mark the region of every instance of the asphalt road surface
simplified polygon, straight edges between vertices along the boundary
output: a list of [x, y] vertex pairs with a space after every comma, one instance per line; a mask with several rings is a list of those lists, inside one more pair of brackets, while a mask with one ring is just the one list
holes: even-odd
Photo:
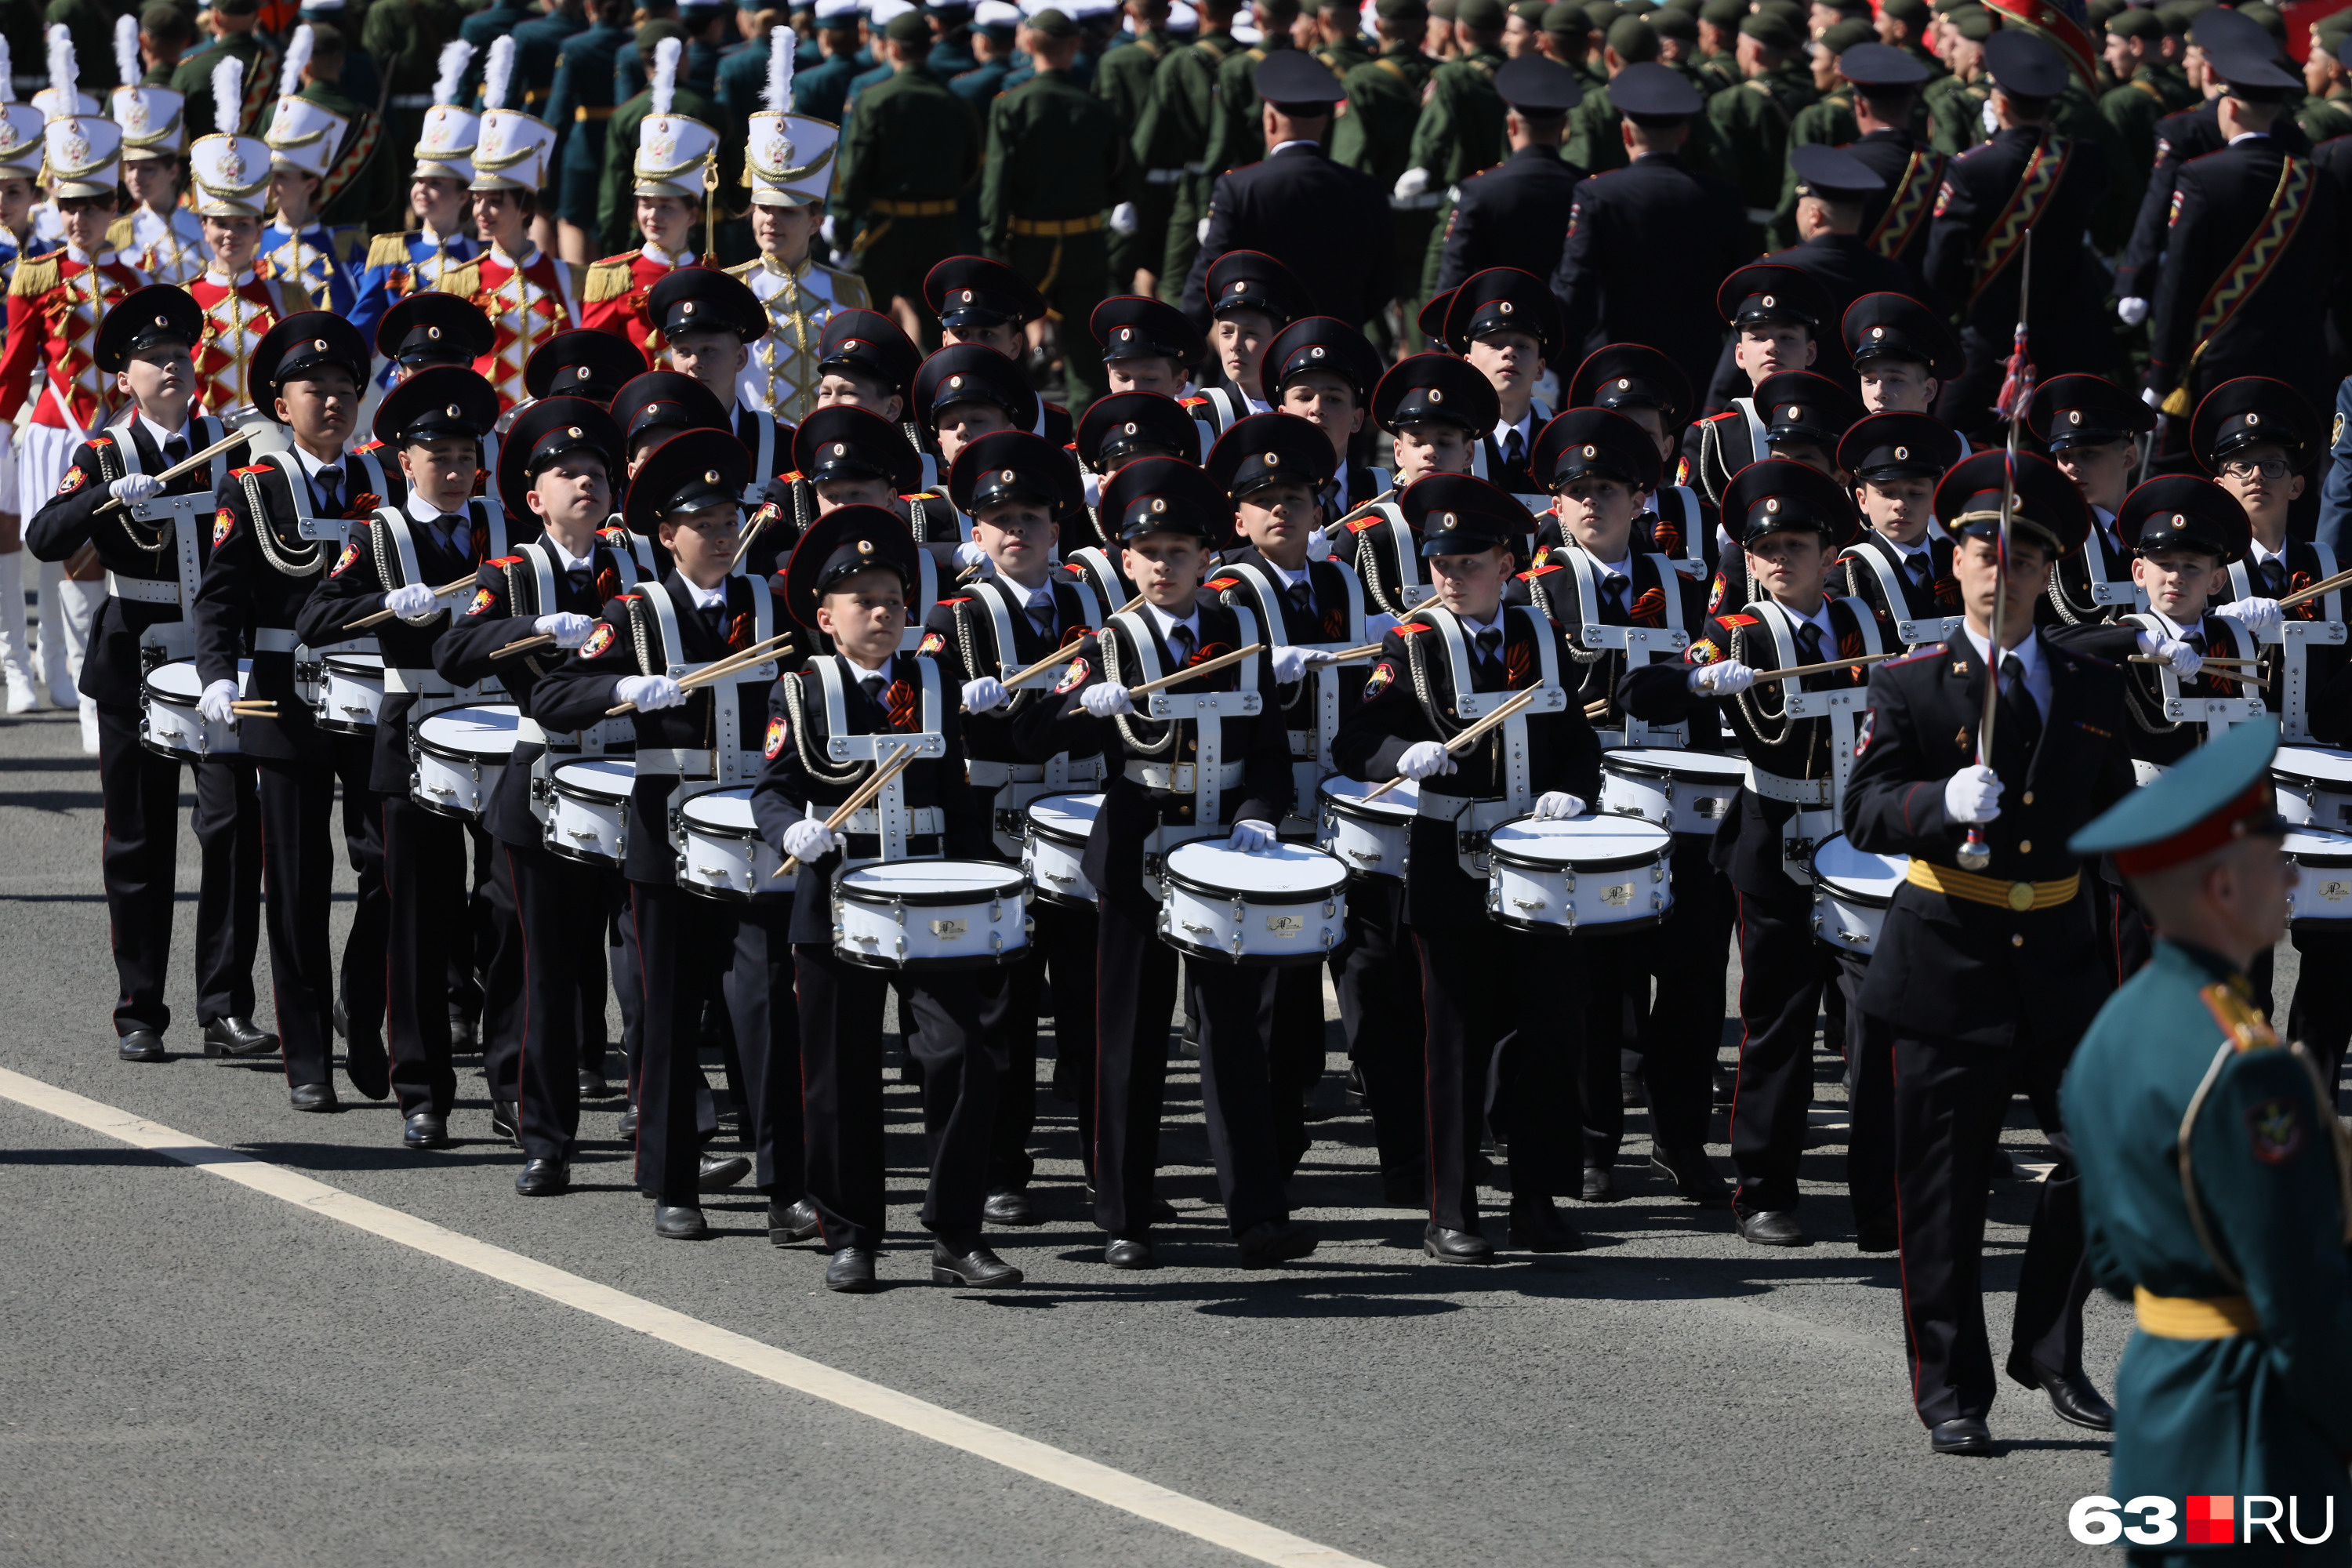
[[[1292, 1195], [1327, 1239], [1311, 1259], [1271, 1275], [1239, 1272], [1214, 1197], [1191, 1064], [1177, 1063], [1161, 1189], [1182, 1210], [1152, 1275], [1111, 1272], [1080, 1198], [1069, 1108], [1043, 1100], [1042, 1227], [990, 1237], [1029, 1282], [995, 1294], [930, 1286], [916, 1226], [920, 1132], [908, 1090], [890, 1086], [893, 1243], [876, 1297], [829, 1296], [815, 1252], [769, 1246], [757, 1194], [717, 1196], [705, 1244], [659, 1241], [614, 1134], [617, 1101], [587, 1110], [572, 1195], [525, 1201], [510, 1190], [520, 1153], [493, 1138], [478, 1059], [463, 1058], [452, 1150], [407, 1152], [393, 1107], [357, 1099], [332, 1118], [290, 1113], [278, 1068], [203, 1058], [186, 965], [196, 865], [184, 831], [172, 1060], [137, 1067], [115, 1059], [98, 780], [69, 715], [0, 720], [0, 944], [10, 983], [0, 1046], [0, 1564], [400, 1563], [1210, 1564], [1261, 1560], [1387, 1564], [2084, 1563], [2064, 1523], [2073, 1500], [2105, 1489], [2107, 1445], [2005, 1384], [1989, 1460], [1934, 1457], [1908, 1404], [1896, 1262], [1856, 1253], [1841, 1184], [1843, 1105], [1825, 1055], [1801, 1215], [1819, 1240], [1802, 1251], [1752, 1248], [1645, 1170], [1646, 1118], [1633, 1110], [1620, 1203], [1569, 1205], [1590, 1250], [1473, 1270], [1424, 1260], [1417, 1214], [1380, 1206], [1367, 1121], [1343, 1105], [1339, 1051], [1317, 1100], [1329, 1112]], [[1997, 1184], [1988, 1241], [1989, 1321], [2000, 1346], [2044, 1144], [2019, 1107], [2006, 1141], [2025, 1175]], [[2087, 1322], [2091, 1374], [2109, 1390], [2129, 1310], [2097, 1296]], [[177, 1158], [88, 1126], [110, 1107], [184, 1134]], [[1165, 1506], [1118, 1506], [1126, 1477], [1181, 1495]], [[65, 1115], [25, 1104], [42, 1085], [99, 1103]], [[887, 1389], [940, 1412], [894, 1425]], [[305, 1201], [307, 1177], [366, 1204]], [[609, 1289], [533, 1286], [552, 1268]], [[222, 1166], [190, 1139], [262, 1163]]]

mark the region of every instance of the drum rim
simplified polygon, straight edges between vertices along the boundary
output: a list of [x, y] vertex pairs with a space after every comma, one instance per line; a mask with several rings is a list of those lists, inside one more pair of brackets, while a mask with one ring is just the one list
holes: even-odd
[[1736, 787], [1743, 785], [1747, 762], [1729, 753], [1699, 752], [1681, 752], [1664, 748], [1622, 748], [1604, 752], [1601, 758], [1601, 772], [1626, 778], [1660, 779], [1699, 786], [1702, 782], [1700, 778], [1676, 773], [1670, 765], [1633, 760], [1631, 753], [1635, 750], [1669, 752], [1673, 754], [1711, 757], [1736, 763], [1737, 773], [1708, 773], [1703, 776], [1706, 785], [1731, 784]]
[[[1839, 881], [1832, 875], [1822, 870], [1820, 864], [1821, 852], [1832, 843], [1843, 843], [1856, 855], [1870, 855], [1853, 845], [1847, 834], [1842, 830], [1822, 838], [1807, 858], [1806, 864], [1817, 885], [1836, 889], [1841, 897], [1867, 908], [1881, 909], [1891, 907], [1894, 889], [1882, 898], [1877, 895], [1847, 891], [1849, 884]], [[1898, 889], [1906, 879], [1899, 873], [1894, 879]]]
[[2329, 780], [2319, 775], [2297, 772], [2290, 767], [2282, 766], [2282, 760], [2290, 752], [2309, 752], [2341, 760], [2352, 771], [2352, 749], [2286, 742], [2281, 745], [2272, 760], [2269, 772], [2275, 777], [2282, 775], [2301, 782], [2324, 784], [2341, 783], [2347, 788], [2352, 788], [2352, 773], [2341, 780]]
[[1283, 845], [1311, 852], [1338, 874], [1323, 890], [1299, 889], [1265, 897], [1251, 896], [1248, 892], [1212, 884], [1179, 872], [1173, 863], [1177, 854], [1196, 847], [1216, 849], [1223, 846], [1206, 839], [1195, 839], [1171, 847], [1162, 858], [1160, 877], [1168, 886], [1228, 903], [1238, 895], [1244, 903], [1253, 905], [1289, 905], [1322, 902], [1343, 894], [1349, 872], [1345, 861], [1313, 844], [1291, 839], [1279, 840]]
[[[502, 768], [512, 760], [513, 745], [501, 753], [464, 752], [446, 743], [425, 739], [420, 724], [412, 736], [413, 746], [419, 755], [433, 757], [438, 761], [475, 767]], [[516, 742], [520, 743], [520, 731], [511, 732]]]
[[[1486, 849], [1492, 864], [1540, 871], [1572, 870], [1580, 874], [1638, 868], [1672, 860], [1675, 835], [1643, 817], [1609, 814], [1589, 817], [1559, 819], [1568, 821], [1586, 820], [1615, 826], [1621, 823], [1638, 823], [1661, 836], [1663, 841], [1652, 851], [1642, 854], [1573, 861], [1538, 858], [1496, 843], [1490, 832]], [[1497, 825], [1497, 830], [1537, 819], [1523, 816]]]
[[1025, 816], [1024, 823], [1026, 837], [1049, 843], [1065, 849], [1081, 848], [1090, 841], [1091, 831], [1082, 834], [1075, 832], [1060, 825], [1048, 825], [1033, 816]]
[[[1380, 804], [1332, 794], [1329, 787], [1334, 781], [1348, 775], [1332, 774], [1318, 782], [1317, 793], [1319, 800], [1342, 815], [1357, 813], [1386, 818], [1391, 816], [1399, 821], [1409, 821], [1420, 812], [1410, 797], [1402, 797], [1402, 789], [1390, 791]], [[1368, 791], [1380, 786], [1364, 781], [1349, 779], [1350, 783], [1360, 784]], [[1383, 804], [1391, 801], [1399, 803], [1393, 806]]]
[[368, 666], [358, 661], [368, 659], [375, 660], [373, 670], [380, 690], [384, 666], [382, 655], [346, 650], [334, 650], [322, 653], [320, 662], [324, 675], [338, 675], [365, 682]]
[[1489, 921], [1506, 927], [1537, 932], [1555, 932], [1564, 937], [1612, 934], [1627, 934], [1661, 925], [1674, 914], [1676, 904], [1670, 893], [1665, 908], [1627, 920], [1582, 921], [1573, 926], [1561, 922], [1534, 921], [1519, 916], [1511, 916], [1491, 910], [1487, 912]]
[[1030, 886], [1022, 868], [1000, 862], [962, 858], [942, 858], [933, 861], [874, 862], [838, 873], [834, 879], [833, 895], [841, 901], [882, 909], [898, 903], [910, 907], [936, 907], [989, 902], [986, 889], [947, 889], [887, 894], [852, 887], [849, 879], [877, 865], [897, 866], [923, 863], [983, 866], [997, 869], [1004, 879], [993, 890], [999, 902], [1009, 893], [1017, 897]]

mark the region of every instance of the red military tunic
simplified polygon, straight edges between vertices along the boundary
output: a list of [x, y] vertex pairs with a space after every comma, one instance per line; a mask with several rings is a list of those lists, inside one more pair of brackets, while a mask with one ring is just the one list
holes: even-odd
[[593, 263], [583, 284], [583, 326], [623, 337], [646, 355], [649, 367], [658, 363], [663, 346], [657, 329], [647, 314], [646, 299], [650, 289], [675, 268], [693, 261], [691, 251], [669, 257], [649, 243], [638, 250]]
[[567, 270], [552, 257], [534, 247], [520, 264], [493, 246], [471, 261], [443, 273], [443, 290], [469, 298], [491, 320], [496, 336], [492, 351], [477, 361], [473, 368], [494, 384], [503, 412], [529, 399], [522, 370], [531, 352], [551, 336], [579, 325], [579, 312], [572, 298]]
[[[252, 353], [263, 336], [290, 311], [280, 281], [263, 279], [248, 268], [234, 283], [209, 268], [186, 289], [205, 313], [205, 337], [195, 353], [196, 404], [204, 411], [223, 416], [256, 404], [247, 376]], [[298, 303], [293, 310], [309, 308]]]
[[101, 375], [93, 362], [94, 340], [99, 321], [130, 292], [147, 285], [148, 279], [109, 249], [87, 259], [64, 249], [20, 261], [7, 298], [5, 352], [0, 352], [0, 423], [13, 421], [29, 395], [31, 374], [36, 363], [46, 365], [49, 389], [38, 400], [32, 422], [57, 430], [93, 431], [104, 422], [112, 378]]

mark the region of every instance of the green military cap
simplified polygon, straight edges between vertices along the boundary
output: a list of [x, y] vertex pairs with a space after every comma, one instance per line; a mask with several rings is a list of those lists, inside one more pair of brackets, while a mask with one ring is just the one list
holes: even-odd
[[1499, 32], [1505, 25], [1506, 12], [1500, 0], [1456, 0], [1455, 21], [1479, 31]]
[[1884, 15], [1916, 28], [1924, 26], [1933, 14], [1925, 0], [1884, 0], [1880, 9]]
[[921, 10], [916, 9], [902, 13], [891, 18], [885, 27], [885, 37], [896, 41], [912, 43], [929, 41], [932, 36], [929, 23]]
[[1548, 0], [1510, 0], [1507, 9], [1510, 15], [1517, 16], [1532, 27], [1539, 27], [1544, 11], [1548, 8]]
[[1620, 11], [1613, 0], [1585, 0], [1580, 7], [1591, 30], [1605, 33], [1619, 18]]
[[2072, 837], [2068, 848], [2084, 858], [2111, 855], [2125, 876], [2146, 875], [2180, 865], [2249, 836], [2282, 837], [2288, 826], [2278, 815], [2270, 768], [2279, 744], [2278, 720], [2267, 714], [2220, 731], [2158, 777], [2132, 792]]
[[1448, 21], [1455, 20], [1459, 0], [1428, 0], [1427, 14], [1431, 16]]
[[2090, 0], [2085, 8], [2089, 23], [2094, 31], [2103, 29], [2106, 21], [2119, 11], [2126, 8], [2126, 0]]
[[1983, 5], [1970, 5], [1958, 8], [1950, 14], [1950, 21], [1960, 37], [1969, 41], [1982, 43], [1990, 39], [2000, 29], [1997, 21]]
[[2237, 9], [2239, 15], [2253, 20], [2284, 49], [2286, 29], [2284, 17], [2278, 8], [2263, 0], [2246, 0]]
[[2165, 36], [2165, 26], [2154, 12], [2135, 7], [2127, 7], [2105, 18], [2105, 29], [2107, 33], [2123, 37], [2158, 41]]
[[1542, 30], [1549, 33], [1566, 35], [1581, 35], [1589, 30], [1589, 22], [1582, 6], [1569, 0], [1559, 0], [1547, 7], [1541, 24]]
[[1423, 0], [1375, 0], [1374, 9], [1377, 16], [1392, 21], [1401, 21], [1424, 17], [1430, 13]]
[[1697, 21], [1693, 12], [1682, 6], [1670, 5], [1661, 7], [1643, 19], [1660, 38], [1674, 38], [1695, 45], [1697, 36]]
[[1820, 42], [1833, 55], [1842, 55], [1846, 49], [1860, 45], [1877, 42], [1877, 34], [1873, 23], [1865, 19], [1849, 19], [1836, 24], [1822, 33]]
[[1760, 14], [1777, 16], [1788, 26], [1795, 38], [1801, 44], [1810, 35], [1809, 12], [1802, 0], [1759, 0], [1756, 9]]
[[1075, 22], [1062, 9], [1047, 7], [1034, 14], [1029, 20], [1030, 28], [1039, 36], [1056, 39], [1076, 37], [1077, 29]]
[[1796, 47], [1800, 40], [1798, 33], [1780, 14], [1775, 11], [1759, 11], [1745, 16], [1739, 23], [1739, 32], [1768, 47], [1786, 49]]
[[1645, 19], [1638, 16], [1620, 16], [1609, 28], [1606, 35], [1607, 47], [1623, 62], [1654, 60], [1660, 52], [1659, 35]]
[[1964, 6], [1979, 5], [1982, 0], [1931, 0], [1933, 10], [1938, 15], [1948, 16]]
[[2313, 25], [2313, 31], [2319, 42], [2332, 49], [2344, 37], [2352, 36], [2352, 10], [2339, 10], [2330, 14]]
[[1735, 27], [1748, 13], [1748, 0], [1703, 0], [1698, 13], [1702, 20], [1719, 27]]

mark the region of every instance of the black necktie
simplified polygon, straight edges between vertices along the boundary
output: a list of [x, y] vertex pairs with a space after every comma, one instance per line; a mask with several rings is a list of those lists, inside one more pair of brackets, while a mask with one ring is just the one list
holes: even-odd
[[703, 624], [713, 638], [724, 642], [725, 633], [726, 602], [722, 599], [719, 604], [698, 606], [698, 613]]
[[1507, 467], [1516, 469], [1524, 466], [1526, 458], [1525, 442], [1517, 426], [1513, 426], [1507, 431], [1504, 447], [1505, 463]]
[[2283, 597], [2286, 584], [2286, 574], [2283, 558], [2273, 557], [2261, 561], [2258, 564], [2264, 596], [2274, 598]]
[[1823, 661], [1823, 634], [1818, 625], [1810, 621], [1800, 622], [1797, 630], [1797, 643], [1800, 655], [1799, 664], [1813, 665]]
[[1053, 602], [1049, 599], [1033, 602], [1026, 607], [1026, 613], [1038, 635], [1050, 641], [1055, 633], [1055, 615]]
[[860, 684], [868, 700], [879, 710], [885, 706], [884, 695], [886, 684], [884, 674], [876, 671], [861, 677]]
[[1502, 674], [1498, 655], [1502, 639], [1502, 630], [1498, 627], [1489, 627], [1476, 633], [1475, 639], [1480, 660], [1489, 677], [1499, 681]]
[[2015, 652], [2005, 652], [2002, 657], [2000, 668], [2000, 703], [2004, 722], [2029, 754], [2037, 744], [2042, 728], [2040, 710], [2027, 687], [2024, 667]]
[[1913, 586], [1924, 591], [1929, 587], [1932, 575], [1932, 563], [1929, 552], [1924, 550], [1908, 555], [1906, 565]]
[[2201, 658], [2207, 650], [2206, 636], [2200, 627], [2184, 629], [2181, 640], [2197, 652]]
[[342, 476], [340, 468], [327, 467], [320, 469], [316, 477], [315, 482], [321, 500], [321, 510], [331, 514], [340, 512], [341, 506], [340, 489]]
[[1314, 608], [1311, 580], [1303, 579], [1288, 586], [1286, 595], [1290, 607], [1303, 615], [1311, 616]]
[[592, 567], [586, 564], [567, 568], [567, 579], [575, 595], [584, 597], [593, 592]]
[[1622, 619], [1627, 615], [1624, 596], [1628, 583], [1627, 577], [1612, 571], [1604, 575], [1602, 585], [1606, 614]]
[[1170, 629], [1167, 639], [1174, 662], [1180, 667], [1190, 664], [1196, 645], [1193, 632], [1187, 626], [1177, 626]]
[[166, 439], [163, 447], [168, 467], [184, 461], [189, 454], [188, 443], [184, 436], [173, 435]]

